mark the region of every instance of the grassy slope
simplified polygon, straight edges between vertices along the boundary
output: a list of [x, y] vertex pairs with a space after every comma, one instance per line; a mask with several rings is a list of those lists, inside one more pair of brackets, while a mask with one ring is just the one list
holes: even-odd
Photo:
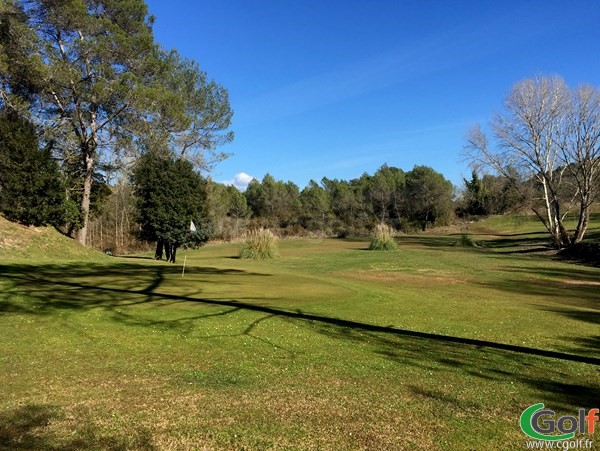
[[368, 252], [366, 240], [282, 240], [280, 259], [261, 263], [236, 259], [237, 245], [218, 245], [187, 253], [186, 276], [181, 279], [181, 267], [141, 258], [108, 258], [88, 253], [61, 260], [57, 251], [29, 250], [26, 258], [12, 255], [10, 263], [0, 267], [0, 446], [40, 448], [253, 448], [506, 449], [524, 445], [517, 419], [524, 408], [539, 401], [567, 415], [579, 408], [600, 405], [599, 364], [576, 362], [578, 356], [597, 361], [600, 342], [600, 269], [559, 262], [538, 249], [545, 239], [534, 222], [496, 219], [469, 227], [469, 233], [482, 245], [477, 248], [453, 247], [459, 236], [432, 234], [402, 237], [398, 252]]
[[107, 259], [106, 255], [80, 245], [73, 240], [61, 234], [52, 227], [29, 227], [8, 221], [0, 215], [0, 263], [4, 262], [17, 261], [53, 262], [63, 260], [95, 261]]

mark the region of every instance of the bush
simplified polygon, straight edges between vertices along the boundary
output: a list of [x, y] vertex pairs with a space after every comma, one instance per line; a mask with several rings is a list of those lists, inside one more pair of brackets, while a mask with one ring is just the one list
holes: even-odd
[[240, 251], [240, 258], [245, 259], [249, 259], [262, 260], [275, 258], [277, 255], [276, 236], [268, 229], [260, 228], [258, 229], [252, 230], [244, 234], [243, 241]]
[[374, 232], [369, 248], [371, 250], [381, 250], [388, 251], [397, 249], [397, 244], [394, 237], [395, 232], [393, 228], [387, 225], [382, 223], [377, 225]]
[[475, 241], [466, 233], [462, 233], [459, 239], [455, 244], [456, 246], [463, 247], [477, 247], [477, 245]]

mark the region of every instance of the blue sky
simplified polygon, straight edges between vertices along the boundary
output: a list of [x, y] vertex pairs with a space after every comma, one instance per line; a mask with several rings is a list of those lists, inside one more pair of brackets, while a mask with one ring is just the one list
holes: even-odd
[[457, 185], [470, 172], [460, 154], [466, 132], [473, 123], [485, 123], [494, 111], [502, 110], [502, 99], [516, 81], [541, 74], [560, 75], [572, 86], [584, 83], [600, 86], [600, 1], [431, 1], [277, 0], [227, 1], [149, 0], [149, 10], [156, 17], [155, 36], [160, 43], [198, 61], [207, 74], [228, 89], [234, 114], [232, 129], [236, 135], [234, 142], [222, 148], [233, 155], [215, 168], [213, 179], [232, 181], [239, 172], [262, 178], [266, 172], [304, 187], [310, 179], [320, 180], [323, 176], [348, 179], [373, 172], [384, 163], [409, 170], [416, 164], [430, 165]]

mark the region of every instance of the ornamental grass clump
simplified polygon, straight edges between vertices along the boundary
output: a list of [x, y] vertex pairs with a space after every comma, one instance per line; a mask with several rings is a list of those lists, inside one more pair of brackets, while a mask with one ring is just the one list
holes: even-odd
[[397, 249], [397, 244], [394, 237], [395, 232], [393, 228], [387, 225], [382, 223], [377, 225], [374, 231], [371, 242], [369, 248], [371, 250], [380, 250], [389, 251]]
[[459, 239], [455, 244], [456, 246], [463, 247], [477, 247], [477, 243], [471, 238], [471, 236], [466, 233], [462, 233]]
[[243, 236], [243, 240], [240, 252], [240, 258], [245, 259], [263, 260], [270, 259], [277, 257], [277, 248], [276, 243], [277, 237], [268, 229], [261, 228], [249, 231]]

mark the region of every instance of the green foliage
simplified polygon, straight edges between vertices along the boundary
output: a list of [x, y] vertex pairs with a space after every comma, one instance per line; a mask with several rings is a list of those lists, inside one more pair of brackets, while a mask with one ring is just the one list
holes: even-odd
[[405, 181], [405, 173], [400, 169], [383, 164], [371, 178], [370, 182], [369, 197], [373, 207], [373, 212], [378, 218], [382, 222], [389, 220], [393, 221], [397, 226], [400, 222], [402, 206], [402, 201], [404, 197]]
[[207, 187], [208, 210], [214, 226], [214, 232], [213, 236], [218, 239], [224, 239], [226, 240], [238, 238], [243, 234], [249, 222], [249, 218], [252, 213], [247, 203], [243, 193], [233, 186], [227, 186], [223, 184], [209, 181]]
[[304, 188], [300, 194], [301, 212], [302, 210], [301, 222], [302, 226], [308, 230], [323, 230], [327, 228], [332, 217], [331, 202], [327, 192], [324, 188], [320, 186], [312, 179], [308, 185]]
[[527, 183], [519, 181], [517, 172], [507, 167], [506, 172], [513, 175], [510, 178], [503, 175], [494, 175], [486, 174], [480, 178], [476, 171], [472, 172], [471, 180], [463, 179], [465, 184], [465, 189], [462, 200], [462, 211], [467, 214], [476, 216], [483, 215], [492, 215], [503, 214], [520, 210], [526, 207], [533, 196]]
[[[407, 173], [400, 169], [383, 164], [373, 175], [364, 172], [358, 179], [342, 180], [323, 178], [319, 184], [312, 179], [300, 193], [294, 183], [277, 180], [268, 173], [262, 181], [253, 180], [244, 194], [248, 205], [252, 211], [254, 224], [280, 229], [280, 233], [298, 230], [300, 235], [309, 231], [330, 234], [364, 234], [378, 223], [386, 223], [398, 230], [419, 226], [424, 228], [430, 225], [444, 225], [450, 222], [454, 214], [453, 185], [433, 169], [424, 166], [416, 167]], [[217, 209], [226, 209], [222, 201]]]
[[21, 111], [25, 110], [36, 94], [40, 92], [43, 86], [44, 75], [42, 61], [36, 47], [36, 36], [34, 30], [29, 27], [27, 23], [28, 17], [23, 8], [17, 1], [5, 0], [0, 3], [0, 93], [0, 107]]
[[272, 259], [277, 256], [276, 236], [268, 229], [260, 228], [254, 230], [248, 231], [243, 238], [242, 245], [240, 249], [240, 258], [244, 259], [263, 260]]
[[378, 250], [389, 251], [396, 250], [398, 246], [396, 241], [394, 237], [395, 233], [394, 229], [388, 225], [383, 223], [381, 223], [376, 226], [369, 246], [369, 250]]
[[301, 207], [299, 187], [292, 182], [287, 182], [279, 181], [269, 174], [266, 174], [262, 181], [252, 180], [244, 194], [248, 204], [255, 216], [265, 218], [266, 222], [278, 227], [285, 227], [297, 223], [298, 218]]
[[466, 202], [467, 200], [466, 213], [473, 215], [483, 215], [487, 213], [484, 205], [485, 203], [486, 193], [483, 184], [476, 171], [473, 169], [471, 180], [463, 179], [466, 190]]
[[[195, 247], [206, 242], [210, 236], [212, 230], [212, 226], [207, 209], [206, 181], [197, 173], [193, 169], [192, 164], [182, 159], [174, 159], [157, 155], [149, 152], [140, 159], [132, 175], [141, 229], [140, 236], [143, 240], [152, 241], [161, 240], [181, 246]], [[190, 227], [191, 220], [196, 225], [197, 233], [190, 233]]]
[[421, 224], [423, 231], [429, 224], [438, 225], [442, 225], [448, 223], [452, 216], [454, 207], [452, 198], [453, 196], [453, 186], [444, 176], [431, 168], [426, 166], [416, 166], [406, 174], [406, 193], [407, 211], [411, 219], [417, 221]]
[[35, 129], [33, 125], [13, 112], [3, 111], [0, 115], [0, 210], [11, 220], [20, 222], [26, 225], [43, 225], [50, 224], [58, 226], [63, 222], [65, 194], [60, 178], [59, 169], [48, 150], [43, 150], [39, 148]]
[[217, 151], [218, 146], [231, 142], [234, 136], [233, 132], [228, 130], [233, 114], [229, 102], [228, 91], [213, 80], [209, 80], [207, 73], [201, 70], [197, 62], [184, 58], [176, 50], [160, 53], [161, 70], [157, 77], [157, 84], [152, 86], [152, 98], [154, 105], [147, 108], [158, 108], [159, 115], [153, 115], [150, 121], [144, 116], [137, 116], [136, 127], [140, 141], [145, 148], [155, 151], [168, 149], [174, 154], [191, 162], [197, 168], [209, 170], [217, 163], [228, 157], [227, 153]]

